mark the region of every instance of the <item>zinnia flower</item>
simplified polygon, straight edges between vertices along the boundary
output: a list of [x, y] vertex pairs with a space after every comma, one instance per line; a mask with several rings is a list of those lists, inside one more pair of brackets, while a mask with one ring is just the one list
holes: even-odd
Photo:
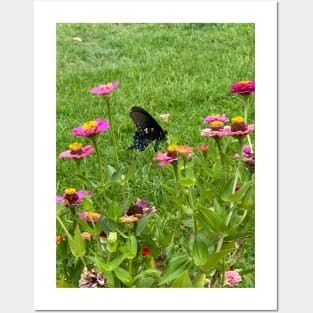
[[88, 222], [92, 222], [90, 221], [96, 222], [101, 218], [101, 214], [94, 212], [89, 212], [86, 211], [79, 213], [79, 216], [84, 220]]
[[132, 215], [130, 216], [123, 216], [120, 218], [120, 222], [125, 223], [131, 223], [135, 222], [139, 220], [138, 217], [136, 217]]
[[160, 161], [159, 165], [162, 166], [164, 166], [170, 163], [174, 162], [178, 160], [177, 153], [178, 152], [172, 152], [162, 153], [158, 151], [157, 154], [157, 156], [152, 160], [156, 160]]
[[251, 150], [250, 145], [244, 145], [242, 149], [242, 153], [243, 157], [248, 158], [249, 158], [255, 154], [251, 152]]
[[255, 92], [255, 82], [253, 81], [241, 81], [234, 83], [231, 87], [231, 93], [233, 93], [245, 95], [250, 94]]
[[91, 240], [91, 235], [87, 232], [82, 232], [81, 235], [84, 240]]
[[242, 279], [239, 273], [235, 271], [226, 271], [224, 276], [226, 279], [226, 284], [231, 287], [232, 287], [238, 284]]
[[105, 131], [109, 128], [110, 128], [109, 121], [105, 121], [100, 119], [101, 118], [96, 118], [96, 120], [94, 120], [84, 123], [81, 127], [75, 128], [73, 129], [72, 133], [74, 136], [78, 136], [91, 137], [95, 136], [99, 133]]
[[228, 135], [231, 136], [244, 136], [248, 134], [253, 131], [254, 131], [255, 127], [254, 124], [248, 125], [245, 124], [244, 119], [242, 116], [238, 116], [231, 119], [231, 121], [232, 123], [230, 131]]
[[138, 219], [142, 218], [148, 215], [153, 214], [157, 211], [156, 210], [155, 206], [153, 206], [150, 208], [147, 207], [148, 203], [147, 201], [137, 198], [136, 203], [127, 208], [124, 213], [124, 218], [125, 216], [127, 221], [127, 217], [131, 217], [132, 216], [137, 218]]
[[166, 123], [168, 121], [170, 114], [160, 114], [160, 118], [163, 119]]
[[147, 255], [151, 254], [151, 252], [149, 248], [147, 247], [145, 247], [141, 252], [142, 255]]
[[59, 157], [60, 159], [65, 158], [71, 158], [78, 159], [86, 157], [95, 151], [93, 147], [90, 145], [88, 145], [84, 147], [83, 148], [81, 143], [78, 143], [76, 142], [68, 146], [70, 150], [65, 151], [59, 154]]
[[105, 84], [98, 85], [97, 87], [94, 87], [88, 91], [93, 94], [98, 94], [106, 99], [107, 98], [110, 96], [113, 90], [114, 89], [118, 87], [119, 83], [117, 80], [116, 82], [112, 83], [112, 82]]
[[226, 114], [221, 114], [223, 115], [218, 115], [208, 116], [204, 119], [204, 123], [211, 123], [215, 121], [226, 122], [230, 121], [229, 120], [225, 115]]
[[182, 155], [184, 159], [187, 155], [188, 159], [193, 156], [193, 151], [192, 147], [186, 146], [187, 145], [182, 145], [180, 146], [176, 146], [176, 152], [178, 152], [178, 154]]
[[198, 150], [204, 152], [206, 152], [208, 149], [208, 144], [201, 144], [197, 146]]
[[83, 201], [85, 194], [89, 196], [90, 197], [91, 196], [91, 192], [87, 190], [81, 190], [76, 192], [76, 189], [72, 188], [66, 188], [64, 192], [63, 196], [57, 196], [56, 198], [56, 202], [58, 203], [62, 201], [63, 201], [63, 206], [68, 207], [68, 206], [73, 207], [77, 206]]
[[61, 236], [60, 235], [56, 235], [56, 244], [60, 244], [61, 240]]
[[[216, 127], [214, 128], [207, 128], [203, 129], [200, 133], [201, 136], [217, 137], [221, 137], [229, 135], [231, 131], [231, 127], [229, 126], [221, 126], [217, 131]], [[215, 123], [217, 122], [212, 122]]]
[[105, 277], [103, 273], [99, 272], [95, 269], [93, 269], [93, 268], [89, 270], [85, 267], [80, 277], [79, 284], [79, 288], [109, 288]]

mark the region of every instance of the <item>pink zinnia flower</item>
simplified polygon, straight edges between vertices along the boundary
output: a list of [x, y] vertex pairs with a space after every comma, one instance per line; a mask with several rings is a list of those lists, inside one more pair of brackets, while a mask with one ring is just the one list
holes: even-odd
[[91, 137], [95, 136], [99, 133], [107, 130], [110, 126], [108, 121], [101, 120], [100, 118], [96, 118], [96, 120], [94, 120], [84, 123], [81, 127], [75, 128], [73, 129], [72, 133], [74, 136], [78, 136]]
[[251, 151], [250, 145], [244, 145], [242, 149], [242, 153], [243, 157], [248, 158], [249, 158], [254, 155]]
[[201, 136], [218, 137], [228, 136], [231, 132], [231, 127], [229, 126], [225, 126], [219, 129], [220, 130], [215, 130], [211, 128], [207, 128], [203, 129], [200, 133]]
[[232, 136], [244, 136], [255, 130], [255, 128], [254, 124], [248, 125], [245, 124], [244, 119], [242, 116], [238, 116], [231, 119], [232, 123], [231, 128], [231, 132], [227, 135]]
[[112, 93], [113, 89], [117, 88], [119, 84], [119, 82], [117, 81], [113, 83], [112, 82], [105, 84], [98, 85], [98, 86], [93, 88], [88, 91], [93, 94], [98, 94], [102, 96], [107, 96]]
[[160, 114], [160, 118], [167, 122], [170, 115], [171, 114]]
[[81, 190], [76, 192], [76, 189], [72, 188], [67, 188], [64, 193], [63, 196], [57, 196], [56, 199], [56, 203], [63, 202], [63, 206], [67, 207], [70, 206], [75, 207], [73, 206], [78, 206], [83, 200], [85, 196], [86, 195], [90, 197], [91, 196], [91, 192], [87, 190]]
[[173, 152], [169, 152], [165, 153], [157, 152], [157, 156], [152, 160], [156, 160], [160, 161], [159, 165], [162, 166], [164, 166], [173, 162], [178, 161], [177, 153]]
[[231, 87], [231, 93], [242, 94], [250, 94], [255, 92], [255, 82], [253, 81], [242, 81], [234, 83]]
[[90, 221], [96, 222], [101, 218], [101, 214], [94, 212], [89, 212], [86, 211], [79, 213], [79, 216], [84, 220], [88, 222], [92, 222]]
[[95, 151], [93, 147], [90, 145], [88, 145], [84, 147], [82, 147], [82, 144], [78, 143], [75, 142], [69, 146], [70, 150], [65, 151], [59, 154], [59, 157], [60, 159], [65, 158], [71, 158], [78, 159], [86, 157]]
[[204, 123], [210, 123], [215, 121], [219, 121], [224, 123], [225, 122], [229, 121], [229, 119], [224, 115], [226, 114], [221, 114], [223, 115], [218, 115], [208, 116], [204, 119]]
[[226, 284], [231, 287], [232, 287], [238, 284], [242, 279], [239, 273], [235, 271], [227, 271], [225, 272]]

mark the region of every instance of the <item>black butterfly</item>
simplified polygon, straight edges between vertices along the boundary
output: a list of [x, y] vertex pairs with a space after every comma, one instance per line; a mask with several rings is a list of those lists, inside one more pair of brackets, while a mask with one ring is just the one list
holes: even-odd
[[162, 129], [161, 127], [151, 115], [146, 111], [142, 107], [135, 106], [131, 108], [130, 116], [136, 125], [137, 129], [133, 138], [133, 145], [127, 149], [131, 149], [135, 148], [143, 152], [152, 141], [156, 140], [154, 147], [155, 152], [157, 152], [160, 141], [165, 139], [167, 131]]

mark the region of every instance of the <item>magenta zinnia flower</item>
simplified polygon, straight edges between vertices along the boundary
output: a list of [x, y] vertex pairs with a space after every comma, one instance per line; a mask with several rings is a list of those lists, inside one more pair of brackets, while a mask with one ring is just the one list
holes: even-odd
[[235, 271], [227, 271], [225, 272], [226, 284], [231, 287], [232, 287], [238, 284], [242, 279], [239, 273]]
[[81, 127], [75, 128], [73, 129], [72, 133], [74, 136], [78, 136], [91, 137], [95, 136], [99, 133], [107, 130], [110, 126], [108, 121], [101, 120], [100, 118], [96, 118], [96, 120], [94, 120], [84, 123]]
[[69, 188], [65, 189], [63, 196], [57, 196], [56, 199], [56, 203], [63, 202], [63, 206], [68, 207], [74, 207], [79, 205], [83, 200], [85, 196], [86, 195], [90, 197], [91, 197], [91, 192], [87, 190], [81, 190], [76, 192], [76, 189], [72, 188]]
[[250, 94], [255, 92], [255, 82], [253, 81], [242, 81], [234, 83], [231, 87], [231, 93], [242, 94]]
[[215, 121], [219, 121], [225, 123], [223, 122], [227, 122], [230, 120], [224, 115], [226, 114], [221, 114], [223, 115], [218, 115], [208, 116], [204, 119], [204, 123], [210, 123]]
[[102, 215], [98, 213], [94, 212], [89, 212], [85, 211], [80, 213], [79, 212], [79, 216], [84, 220], [88, 222], [92, 222], [90, 221], [96, 222], [100, 219]]
[[90, 145], [88, 145], [84, 147], [82, 147], [82, 144], [75, 142], [69, 146], [70, 150], [65, 151], [59, 154], [59, 157], [60, 159], [65, 158], [71, 158], [78, 159], [86, 157], [95, 151], [94, 148]]
[[242, 149], [242, 153], [243, 157], [248, 158], [249, 158], [255, 154], [251, 152], [251, 150], [250, 145], [244, 145]]
[[98, 94], [105, 97], [112, 93], [113, 89], [117, 88], [119, 84], [119, 82], [117, 81], [113, 83], [112, 82], [105, 84], [98, 85], [98, 86], [93, 88], [88, 91], [93, 94]]

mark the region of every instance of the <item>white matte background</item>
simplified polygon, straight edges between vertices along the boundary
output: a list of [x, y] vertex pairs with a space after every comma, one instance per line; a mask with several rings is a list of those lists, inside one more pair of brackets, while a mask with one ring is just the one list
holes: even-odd
[[[311, 18], [312, 6], [311, 1], [285, 1], [279, 1], [279, 312], [310, 312], [312, 308], [311, 301], [311, 287], [312, 233], [310, 233], [312, 220], [312, 205], [309, 197], [311, 190], [310, 176], [312, 175], [310, 127], [311, 102], [310, 98], [312, 65]], [[32, 1], [26, 0], [1, 2], [0, 15], [1, 53], [0, 57], [1, 83], [2, 150], [1, 157], [2, 199], [1, 206], [2, 212], [1, 281], [0, 306], [2, 312], [33, 312], [33, 184], [33, 64]], [[153, 309], [153, 302], [161, 300], [157, 298], [150, 303]], [[45, 204], [43, 204], [43, 218], [45, 215]], [[293, 124], [297, 115], [297, 124]]]

